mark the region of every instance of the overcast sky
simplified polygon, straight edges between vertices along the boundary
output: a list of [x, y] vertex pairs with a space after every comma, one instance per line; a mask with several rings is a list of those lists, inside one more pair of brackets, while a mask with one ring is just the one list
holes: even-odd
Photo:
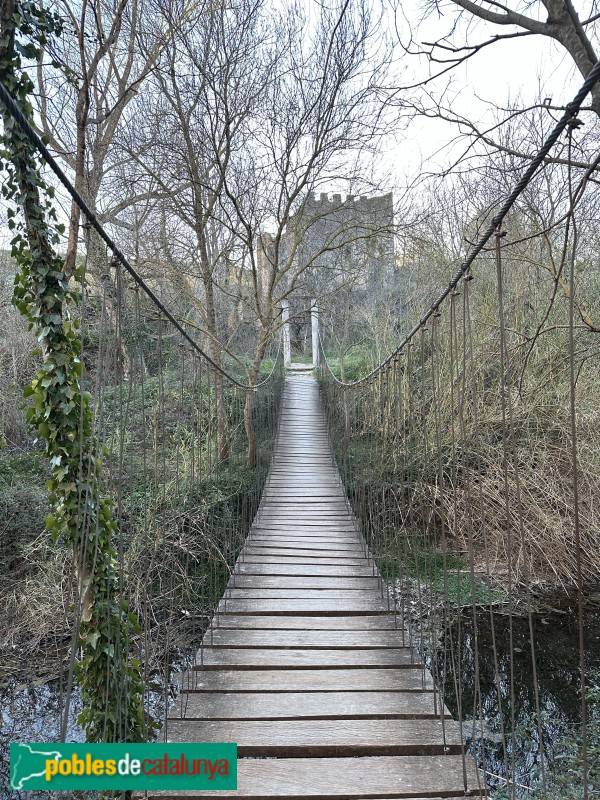
[[[446, 97], [455, 110], [477, 122], [491, 124], [493, 119], [492, 106], [506, 107], [512, 104], [528, 106], [550, 97], [555, 104], [562, 105], [570, 101], [583, 82], [583, 78], [575, 68], [569, 55], [552, 40], [537, 35], [493, 43], [427, 87], [437, 98], [446, 86]], [[409, 174], [414, 173], [421, 161], [426, 162], [430, 168], [441, 167], [449, 161], [453, 141], [457, 134], [456, 129], [440, 120], [421, 119], [414, 122], [406, 132], [402, 150], [398, 152], [398, 167]], [[403, 5], [404, 20], [399, 15], [398, 24], [403, 40], [407, 43], [411, 32], [417, 42], [434, 41], [450, 31], [455, 14], [450, 11], [440, 19], [432, 13], [420, 22], [422, 3], [412, 1]], [[515, 29], [489, 25], [477, 19], [467, 27], [468, 16], [464, 15], [465, 22], [459, 22], [453, 41], [461, 44], [467, 37], [471, 44], [485, 41], [491, 34], [508, 33]], [[421, 79], [440, 66], [428, 63], [426, 58], [405, 59], [408, 78]], [[525, 12], [531, 15], [537, 7], [533, 6]]]

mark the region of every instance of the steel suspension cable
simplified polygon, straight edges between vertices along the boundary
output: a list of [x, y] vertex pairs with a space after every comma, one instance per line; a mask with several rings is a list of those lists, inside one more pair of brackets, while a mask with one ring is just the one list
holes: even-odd
[[89, 207], [81, 195], [75, 188], [57, 162], [51, 154], [43, 141], [31, 125], [5, 86], [0, 81], [0, 99], [14, 120], [32, 145], [38, 152], [57, 177], [91, 225], [136, 283], [145, 293], [159, 310], [171, 323], [196, 351], [218, 372], [232, 384], [242, 389], [253, 390], [262, 384], [251, 385], [242, 383], [217, 364], [200, 346], [162, 302], [130, 263], [126, 256], [106, 231], [95, 214]]
[[468, 273], [475, 260], [495, 233], [501, 226], [504, 219], [516, 201], [528, 185], [532, 178], [562, 134], [577, 116], [584, 100], [588, 94], [600, 80], [600, 61], [598, 61], [591, 70], [581, 87], [571, 102], [567, 104], [565, 112], [553, 129], [542, 146], [480, 238], [472, 248], [447, 286], [415, 325], [392, 352], [366, 375], [354, 381], [344, 382], [338, 379], [332, 371], [325, 355], [325, 349], [321, 348], [324, 362], [336, 382], [344, 386], [353, 386], [366, 382], [384, 368], [403, 351], [407, 344], [416, 336], [419, 331], [438, 310], [441, 305], [452, 293]]

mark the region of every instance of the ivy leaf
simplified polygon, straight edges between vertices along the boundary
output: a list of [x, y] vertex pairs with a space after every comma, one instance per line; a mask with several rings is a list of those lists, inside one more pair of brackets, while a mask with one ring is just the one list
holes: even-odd
[[94, 631], [87, 636], [84, 643], [88, 644], [95, 650], [97, 646], [99, 640], [102, 634], [98, 631]]

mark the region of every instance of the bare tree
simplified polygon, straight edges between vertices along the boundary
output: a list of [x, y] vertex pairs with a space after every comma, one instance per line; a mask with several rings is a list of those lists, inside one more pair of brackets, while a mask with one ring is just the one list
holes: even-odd
[[[449, 7], [454, 7], [454, 16], [471, 16], [488, 23], [491, 28], [486, 27], [487, 38], [477, 43], [466, 42], [462, 45], [453, 45], [444, 39], [429, 44], [429, 55], [432, 60], [452, 65], [470, 58], [486, 47], [503, 39], [536, 36], [547, 37], [558, 43], [570, 56], [582, 76], [586, 77], [597, 61], [597, 44], [594, 24], [600, 17], [595, 11], [595, 4], [591, 3], [589, 9], [582, 9], [582, 18], [571, 0], [538, 0], [534, 3], [513, 1], [512, 6], [487, 0], [451, 0]], [[596, 87], [592, 93], [592, 109], [600, 116], [600, 88]], [[435, 2], [432, 7], [443, 13], [442, 3]], [[492, 32], [495, 27], [508, 32]], [[544, 11], [547, 15], [546, 20], [542, 19]]]
[[[456, 145], [452, 150], [452, 162], [444, 171], [449, 172], [459, 167], [469, 169], [478, 158], [499, 150], [507, 150], [525, 162], [534, 157], [538, 139], [555, 124], [557, 117], [565, 111], [568, 97], [556, 99], [539, 90], [534, 100], [525, 102], [486, 97], [484, 88], [476, 101], [461, 112], [451, 92], [452, 79], [466, 62], [477, 63], [478, 56], [491, 48], [498, 51], [498, 70], [503, 71], [501, 42], [524, 40], [520, 46], [526, 51], [534, 37], [554, 43], [581, 75], [586, 76], [596, 62], [599, 44], [597, 26], [598, 17], [593, 3], [576, 9], [571, 0], [537, 0], [530, 2], [499, 3], [491, 0], [426, 0], [422, 7], [422, 17], [417, 26], [418, 36], [411, 31], [408, 42], [401, 43], [406, 53], [427, 59], [430, 73], [398, 91], [398, 103], [418, 116], [441, 120], [454, 126], [464, 147]], [[585, 168], [591, 163], [583, 154], [573, 151], [570, 160], [564, 151], [550, 153], [545, 163], [572, 163]], [[581, 116], [600, 114], [600, 89], [597, 85], [592, 92], [591, 103], [583, 107]], [[427, 27], [434, 24], [434, 16], [438, 24], [447, 20], [446, 34], [433, 38]], [[478, 114], [482, 101], [487, 102], [493, 114]], [[545, 62], [554, 69], [557, 61], [554, 55]], [[527, 138], [533, 131], [533, 120], [538, 129], [533, 141]], [[517, 136], [517, 129], [523, 120], [523, 136]], [[405, 38], [406, 25], [402, 25], [399, 40]], [[536, 92], [536, 76], [532, 75], [530, 84]]]
[[[310, 261], [298, 257], [303, 228], [303, 210], [310, 192], [327, 183], [345, 186], [360, 182], [365, 158], [374, 147], [385, 126], [386, 72], [389, 65], [389, 50], [369, 4], [360, 0], [337, 0], [333, 3], [313, 8], [314, 17], [293, 2], [273, 16], [278, 47], [277, 57], [260, 111], [247, 140], [252, 152], [233, 153], [229, 166], [220, 161], [224, 193], [239, 225], [239, 235], [248, 257], [249, 293], [258, 330], [253, 360], [248, 376], [250, 386], [255, 386], [268, 344], [279, 325], [280, 303], [294, 290], [305, 271], [317, 264], [319, 253], [314, 253]], [[248, 464], [256, 463], [256, 439], [252, 424], [253, 392], [249, 391], [245, 404], [245, 425], [249, 443]], [[268, 248], [258, 247], [259, 239], [268, 229], [271, 233]], [[227, 97], [223, 105], [227, 114]]]
[[[169, 40], [160, 67], [154, 71], [146, 104], [146, 125], [132, 141], [129, 155], [162, 192], [161, 206], [169, 217], [180, 220], [195, 239], [189, 278], [189, 295], [194, 303], [214, 361], [221, 366], [225, 354], [236, 357], [232, 350], [236, 327], [226, 333], [223, 318], [232, 307], [246, 331], [250, 321], [255, 335], [245, 341], [245, 349], [253, 348], [252, 363], [246, 372], [249, 385], [255, 387], [266, 350], [278, 330], [281, 303], [319, 259], [317, 253], [308, 261], [298, 256], [306, 219], [301, 215], [311, 191], [328, 182], [341, 186], [368, 185], [360, 173], [384, 127], [385, 74], [390, 52], [366, 1], [338, 0], [328, 7], [275, 6], [264, 0], [239, 0], [226, 9], [202, 4]], [[253, 389], [247, 396], [245, 422], [249, 443], [248, 464], [256, 463], [256, 443], [252, 425]], [[220, 421], [220, 454], [226, 456], [226, 430]], [[164, 24], [171, 27], [171, 7], [163, 4]], [[270, 231], [270, 247], [260, 249], [259, 242]]]
[[[189, 272], [188, 295], [199, 318], [198, 326], [207, 339], [212, 360], [221, 368], [228, 343], [219, 316], [219, 282], [226, 272], [233, 247], [230, 220], [223, 221], [222, 195], [233, 152], [244, 147], [251, 116], [255, 116], [269, 78], [267, 66], [269, 32], [265, 2], [261, 0], [238, 0], [227, 7], [206, 3], [196, 5], [183, 24], [174, 25], [177, 4], [166, 3], [161, 8], [162, 24], [173, 31], [166, 44], [163, 59], [153, 76], [151, 93], [147, 99], [146, 113], [154, 124], [143, 129], [132, 140], [129, 154], [136, 160], [139, 172], [159, 187], [165, 199], [162, 207], [171, 218], [179, 218], [195, 239]], [[228, 450], [222, 374], [216, 373], [217, 415], [220, 459], [227, 458]], [[191, 314], [188, 323], [195, 324]], [[196, 277], [201, 285], [198, 292]]]
[[[152, 35], [152, 45], [141, 58], [137, 44], [141, 32], [151, 28], [148, 10], [141, 1], [120, 0], [115, 4], [100, 0], [59, 0], [58, 9], [67, 22], [62, 39], [48, 52], [42, 50], [37, 65], [39, 112], [41, 127], [51, 146], [72, 171], [74, 186], [102, 222], [119, 223], [119, 214], [128, 207], [155, 195], [155, 187], [147, 185], [136, 191], [115, 191], [124, 151], [117, 145], [121, 127], [132, 122], [127, 117], [127, 110], [159, 58], [169, 33], [168, 29], [155, 29]], [[66, 260], [67, 271], [72, 272], [76, 261], [80, 212], [74, 201], [71, 205]], [[100, 243], [94, 239], [91, 266], [102, 260]], [[64, 66], [63, 71], [47, 68], [48, 57]], [[111, 192], [107, 191], [106, 179], [111, 180]]]

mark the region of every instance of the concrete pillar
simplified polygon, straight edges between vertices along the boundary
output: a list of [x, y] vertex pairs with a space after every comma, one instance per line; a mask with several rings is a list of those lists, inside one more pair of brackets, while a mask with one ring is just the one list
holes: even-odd
[[289, 315], [289, 301], [285, 298], [282, 302], [283, 339], [283, 345], [284, 367], [288, 368], [291, 364], [291, 343], [290, 338]]
[[313, 367], [317, 367], [319, 364], [320, 345], [319, 338], [319, 327], [318, 306], [316, 300], [312, 300], [311, 307], [311, 321], [312, 345]]

